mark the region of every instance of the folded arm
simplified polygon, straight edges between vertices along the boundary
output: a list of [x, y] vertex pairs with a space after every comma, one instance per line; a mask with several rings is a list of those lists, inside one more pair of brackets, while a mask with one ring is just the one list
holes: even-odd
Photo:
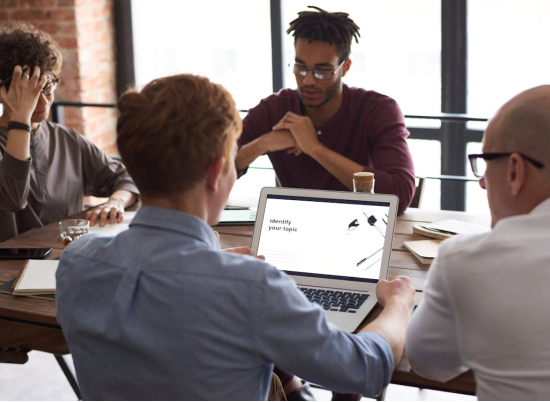
[[296, 143], [291, 133], [287, 130], [271, 131], [263, 135], [241, 147], [238, 152], [236, 158], [236, 168], [239, 172], [243, 171], [255, 160], [260, 156], [270, 152], [288, 149], [293, 149], [296, 147]]
[[[373, 133], [370, 148], [363, 151], [372, 155], [372, 166], [364, 166], [343, 155], [336, 152], [327, 147], [320, 142], [314, 127], [309, 117], [288, 112], [284, 117], [273, 129], [278, 130], [287, 130], [291, 132], [299, 148], [315, 160], [350, 190], [353, 190], [353, 173], [361, 171], [374, 172], [376, 181], [375, 192], [389, 194], [396, 194], [400, 199], [398, 212], [402, 213], [411, 202], [415, 187], [413, 162], [406, 141], [407, 132], [404, 125], [402, 116], [394, 101], [395, 112], [388, 113], [388, 109], [392, 111], [391, 106], [381, 112], [381, 117], [371, 116]], [[356, 135], [367, 135], [364, 133], [356, 133]]]

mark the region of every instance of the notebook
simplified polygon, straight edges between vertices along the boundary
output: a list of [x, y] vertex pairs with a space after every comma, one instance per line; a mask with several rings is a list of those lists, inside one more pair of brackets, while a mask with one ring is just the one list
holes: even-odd
[[410, 251], [422, 264], [431, 264], [436, 257], [438, 253], [439, 245], [442, 240], [437, 240], [432, 240], [407, 241], [403, 243], [404, 247]]
[[[4, 283], [0, 285], [0, 293], [8, 294], [10, 295], [14, 295], [13, 291], [15, 279], [12, 279], [12, 280]], [[55, 293], [53, 292], [51, 293], [45, 294], [39, 293], [41, 294], [27, 294], [29, 293], [22, 294], [18, 293], [17, 296], [25, 296], [44, 299], [49, 300], [55, 300]]]
[[28, 295], [51, 294], [55, 293], [55, 289], [56, 285], [55, 280], [55, 275], [59, 262], [58, 260], [27, 260], [24, 267], [22, 268], [14, 282], [12, 291], [14, 295]]
[[487, 226], [450, 219], [448, 220], [416, 225], [413, 226], [413, 232], [418, 234], [437, 239], [444, 239], [459, 234], [474, 234], [485, 233], [491, 231], [491, 228]]

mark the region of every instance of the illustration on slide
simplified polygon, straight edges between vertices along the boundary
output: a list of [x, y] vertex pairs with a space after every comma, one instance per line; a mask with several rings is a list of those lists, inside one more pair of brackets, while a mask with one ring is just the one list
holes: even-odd
[[349, 241], [348, 246], [350, 250], [350, 255], [353, 255], [353, 263], [363, 271], [368, 269], [381, 260], [383, 253], [387, 223], [387, 213], [378, 218], [374, 215], [368, 215], [363, 211], [363, 215], [351, 221], [348, 225], [348, 239]]

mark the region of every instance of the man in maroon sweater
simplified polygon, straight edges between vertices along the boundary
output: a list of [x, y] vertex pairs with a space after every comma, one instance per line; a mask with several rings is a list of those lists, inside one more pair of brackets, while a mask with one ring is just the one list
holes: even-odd
[[[236, 164], [239, 175], [245, 174], [249, 165], [259, 156], [267, 153], [272, 163], [281, 186], [289, 187], [349, 191], [353, 189], [353, 173], [361, 171], [373, 172], [375, 176], [375, 193], [396, 194], [399, 198], [399, 213], [404, 212], [411, 202], [415, 190], [414, 167], [406, 140], [409, 134], [405, 126], [403, 114], [395, 101], [386, 96], [359, 88], [351, 88], [342, 83], [342, 78], [351, 68], [350, 50], [353, 37], [357, 42], [359, 27], [344, 13], [330, 13], [316, 7], [309, 7], [317, 10], [300, 12], [298, 18], [291, 22], [287, 33], [292, 33], [295, 38], [295, 60], [294, 69], [298, 90], [284, 89], [262, 100], [259, 105], [250, 110], [243, 122], [243, 132], [240, 138]], [[296, 377], [276, 368], [276, 372], [282, 381], [288, 400], [307, 400], [312, 396]], [[333, 393], [333, 400], [358, 400], [362, 396]]]
[[330, 13], [315, 7], [316, 11], [301, 11], [298, 18], [291, 22], [287, 33], [293, 32], [295, 39], [295, 61], [294, 68], [298, 89], [284, 89], [262, 100], [259, 105], [250, 110], [243, 122], [243, 132], [240, 138], [236, 164], [240, 175], [245, 173], [248, 166], [259, 156], [268, 153], [281, 186], [345, 191], [353, 189], [352, 173], [361, 171], [374, 172], [376, 181], [375, 192], [379, 193], [396, 194], [399, 198], [399, 213], [403, 213], [412, 200], [415, 188], [413, 163], [406, 140], [409, 134], [405, 126], [402, 111], [393, 99], [375, 92], [346, 86], [341, 80], [352, 66], [349, 57], [352, 38], [358, 40], [359, 28], [345, 13]]

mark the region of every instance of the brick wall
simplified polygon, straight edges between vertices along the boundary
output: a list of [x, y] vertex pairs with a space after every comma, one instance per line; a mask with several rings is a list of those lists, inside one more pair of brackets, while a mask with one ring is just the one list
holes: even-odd
[[[113, 18], [113, 0], [0, 0], [0, 21], [13, 20], [24, 20], [47, 32], [55, 38], [63, 49], [64, 58], [60, 87], [56, 93], [56, 100], [98, 103], [114, 103], [116, 99], [114, 33], [112, 22]], [[94, 108], [65, 108], [65, 124], [79, 131], [109, 154], [116, 154], [115, 135], [116, 114], [114, 109]]]

